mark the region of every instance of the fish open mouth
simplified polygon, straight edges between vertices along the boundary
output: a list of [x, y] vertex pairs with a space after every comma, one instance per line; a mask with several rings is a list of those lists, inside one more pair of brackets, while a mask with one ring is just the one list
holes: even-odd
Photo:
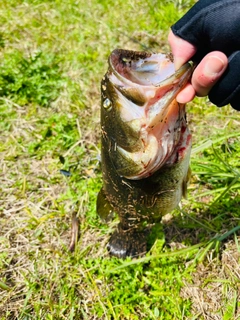
[[138, 135], [138, 143], [130, 148], [126, 148], [124, 141], [117, 142], [117, 147], [118, 157], [121, 157], [120, 165], [117, 168], [118, 173], [123, 176], [130, 179], [139, 179], [147, 177], [151, 175], [164, 165], [171, 157], [183, 140], [185, 141], [186, 132], [189, 132], [186, 123], [185, 106], [177, 102], [175, 98], [180, 91], [186, 84], [190, 77], [192, 72], [192, 66], [188, 63], [182, 66], [179, 70], [175, 71], [172, 57], [161, 54], [155, 54], [117, 49], [112, 52], [109, 59], [109, 79], [116, 91], [118, 99], [118, 112], [122, 122]]
[[[172, 86], [179, 82], [180, 78], [185, 74], [185, 78], [189, 79], [189, 73], [191, 74], [191, 70], [191, 65], [188, 63], [184, 65], [179, 70], [175, 71], [173, 62], [173, 58], [171, 54], [167, 55], [161, 54], [150, 54], [152, 53], [116, 49], [112, 53], [109, 58], [109, 64], [111, 69], [117, 78], [122, 82], [126, 84], [136, 84], [146, 86], [164, 87], [168, 86]], [[187, 69], [190, 72], [186, 74]]]

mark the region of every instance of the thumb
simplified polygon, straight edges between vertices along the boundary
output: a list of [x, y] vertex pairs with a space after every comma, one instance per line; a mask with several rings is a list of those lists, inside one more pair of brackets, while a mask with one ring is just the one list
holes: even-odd
[[215, 85], [212, 89], [209, 94], [210, 101], [220, 107], [230, 103], [235, 110], [240, 110], [240, 80], [239, 76], [240, 62], [240, 51], [235, 51], [232, 55], [227, 58], [229, 63], [227, 68], [224, 74]]
[[197, 66], [193, 73], [192, 78], [192, 84], [198, 96], [206, 96], [212, 88], [219, 80], [226, 69], [228, 64], [227, 56], [223, 53], [218, 51], [214, 51], [207, 54]]

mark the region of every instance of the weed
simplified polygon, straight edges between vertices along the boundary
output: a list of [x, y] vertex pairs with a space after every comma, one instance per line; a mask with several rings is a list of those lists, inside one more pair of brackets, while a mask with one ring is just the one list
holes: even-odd
[[35, 103], [41, 106], [49, 106], [51, 102], [57, 99], [63, 82], [63, 78], [61, 74], [58, 60], [51, 54], [43, 54], [43, 52], [38, 52], [28, 58], [24, 57], [23, 53], [19, 51], [5, 53], [1, 59], [0, 68], [0, 95], [3, 97], [7, 97], [11, 99], [16, 103], [22, 106], [31, 103]]

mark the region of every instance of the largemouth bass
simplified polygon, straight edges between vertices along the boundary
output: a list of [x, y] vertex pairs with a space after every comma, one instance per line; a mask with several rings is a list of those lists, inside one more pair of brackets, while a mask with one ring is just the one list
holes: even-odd
[[175, 72], [171, 55], [155, 54], [117, 49], [112, 52], [109, 58], [109, 67], [101, 83], [101, 117], [102, 147], [101, 151], [102, 163], [103, 185], [97, 200], [97, 213], [106, 222], [114, 211], [118, 214], [120, 221], [108, 244], [108, 249], [111, 255], [122, 258], [129, 256], [135, 257], [143, 255], [147, 250], [147, 238], [150, 226], [161, 221], [162, 216], [172, 211], [186, 194], [189, 175], [189, 161], [191, 149], [191, 135], [187, 126], [185, 106], [176, 101], [176, 96], [186, 84], [192, 74], [192, 68], [190, 64], [186, 64]]

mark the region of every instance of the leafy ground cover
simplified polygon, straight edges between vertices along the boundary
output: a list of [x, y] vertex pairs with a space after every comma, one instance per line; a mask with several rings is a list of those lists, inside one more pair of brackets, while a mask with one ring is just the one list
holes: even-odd
[[[112, 221], [109, 226], [103, 225], [96, 215], [95, 205], [97, 194], [101, 186], [101, 172], [99, 160], [100, 136], [99, 114], [100, 106], [100, 81], [107, 68], [107, 56], [115, 47], [141, 50], [168, 51], [166, 37], [169, 28], [195, 1], [145, 1], [141, 0], [125, 1], [71, 0], [67, 1], [35, 0], [3, 0], [0, 4], [0, 167], [0, 319], [225, 319], [240, 319], [240, 252], [239, 237], [240, 135], [239, 131], [240, 115], [229, 107], [218, 109], [204, 99], [196, 99], [187, 106], [189, 123], [194, 141], [192, 156], [192, 178], [190, 183], [188, 200], [184, 200], [181, 207], [163, 219], [163, 227], [158, 232], [158, 239], [149, 253], [144, 258], [124, 261], [107, 257], [106, 244], [117, 221]], [[80, 221], [80, 238], [74, 252], [69, 251], [71, 232], [71, 219], [74, 212]]]

